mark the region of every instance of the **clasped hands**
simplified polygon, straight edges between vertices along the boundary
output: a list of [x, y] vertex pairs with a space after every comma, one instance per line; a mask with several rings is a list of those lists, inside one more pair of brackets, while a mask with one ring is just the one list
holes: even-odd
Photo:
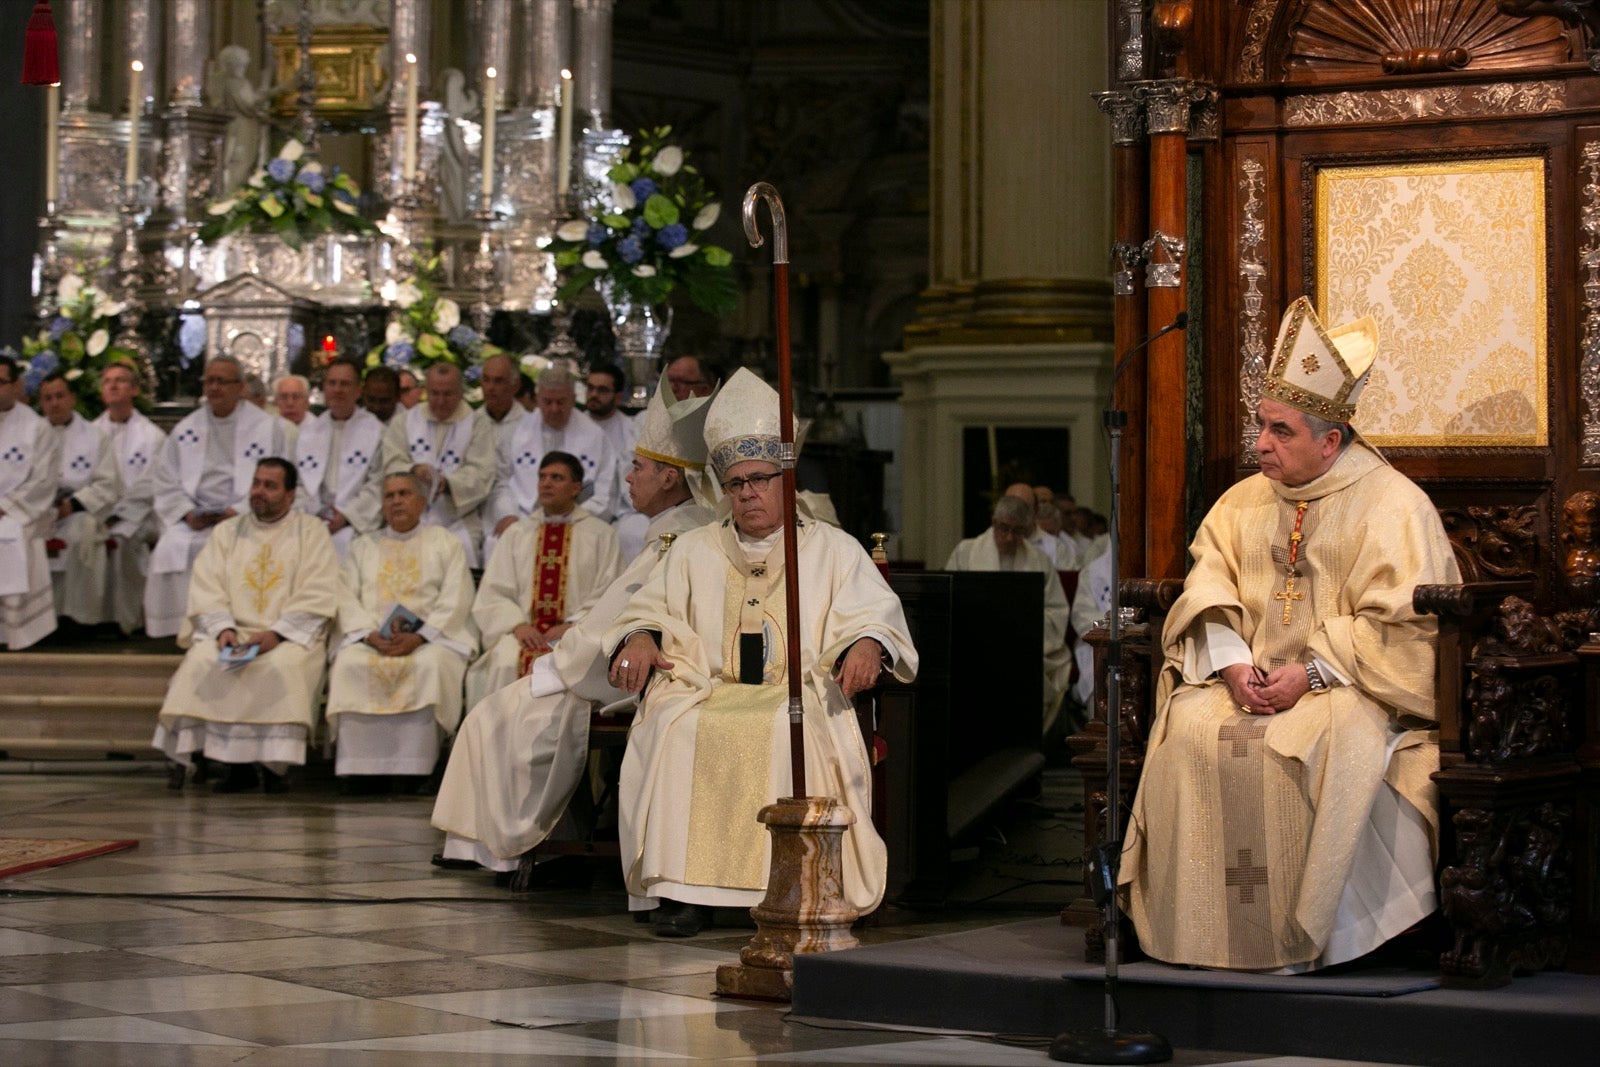
[[1270, 715], [1289, 710], [1311, 689], [1305, 666], [1300, 663], [1286, 664], [1267, 673], [1251, 664], [1240, 663], [1227, 666], [1219, 672], [1229, 689], [1234, 702], [1242, 712], [1255, 715]]
[[283, 638], [274, 631], [263, 631], [252, 636], [249, 641], [240, 642], [238, 630], [230, 628], [221, 632], [217, 637], [216, 642], [219, 648], [227, 648], [236, 646], [247, 647], [252, 644], [258, 647], [258, 656], [268, 653], [282, 642]]
[[571, 623], [561, 622], [546, 628], [541, 628], [537, 624], [527, 623], [514, 627], [511, 633], [521, 647], [528, 651], [539, 653], [548, 653], [554, 644], [570, 627]]
[[[641, 692], [654, 669], [670, 670], [676, 665], [666, 658], [648, 633], [642, 631], [632, 634], [614, 656], [609, 674], [610, 682], [618, 688], [630, 692]], [[835, 676], [846, 698], [850, 698], [874, 685], [881, 669], [883, 648], [874, 638], [864, 637], [855, 642], [839, 660]]]
[[198, 510], [192, 510], [184, 516], [182, 521], [192, 529], [197, 531], [207, 529], [237, 515], [237, 511], [230, 507], [220, 512], [214, 512], [204, 513]]
[[387, 657], [403, 657], [409, 655], [424, 643], [423, 635], [413, 632], [398, 633], [391, 637], [385, 637], [375, 628], [364, 639], [379, 655]]

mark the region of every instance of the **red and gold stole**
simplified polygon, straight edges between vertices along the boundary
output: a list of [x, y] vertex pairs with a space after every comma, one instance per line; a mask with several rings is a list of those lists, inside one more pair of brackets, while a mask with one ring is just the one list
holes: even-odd
[[[538, 537], [538, 546], [534, 569], [530, 621], [543, 630], [563, 622], [566, 585], [566, 567], [571, 540], [571, 523], [542, 523]], [[534, 661], [542, 654], [521, 648], [518, 660], [518, 677], [526, 677], [530, 672]]]

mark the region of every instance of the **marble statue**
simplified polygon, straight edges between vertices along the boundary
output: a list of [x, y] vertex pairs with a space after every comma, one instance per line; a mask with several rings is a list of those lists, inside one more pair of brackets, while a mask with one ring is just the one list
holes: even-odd
[[213, 87], [212, 106], [231, 115], [224, 139], [223, 188], [228, 191], [239, 189], [262, 162], [266, 141], [268, 103], [267, 78], [265, 71], [258, 87], [248, 77], [249, 53], [242, 46], [230, 45], [220, 50], [216, 61], [219, 75]]
[[466, 142], [466, 129], [463, 122], [477, 116], [481, 110], [477, 92], [466, 88], [466, 79], [461, 70], [450, 68], [443, 71], [444, 101], [447, 114], [439, 166], [439, 202], [441, 215], [449, 222], [461, 222], [469, 216], [468, 193], [471, 158]]

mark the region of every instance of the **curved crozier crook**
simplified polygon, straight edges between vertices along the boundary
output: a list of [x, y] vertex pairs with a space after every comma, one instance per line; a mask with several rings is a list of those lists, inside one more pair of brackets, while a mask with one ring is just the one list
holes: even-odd
[[765, 181], [760, 181], [751, 185], [743, 198], [742, 215], [744, 232], [751, 247], [758, 248], [764, 244], [764, 239], [759, 229], [756, 210], [758, 200], [766, 200], [774, 232], [773, 242], [774, 264], [788, 264], [786, 219], [782, 200], [775, 186]]

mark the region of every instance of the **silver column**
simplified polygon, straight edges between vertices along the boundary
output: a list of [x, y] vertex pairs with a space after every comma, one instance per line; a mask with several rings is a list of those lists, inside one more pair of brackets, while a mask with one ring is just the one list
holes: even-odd
[[491, 66], [496, 68], [500, 111], [505, 111], [516, 107], [516, 73], [513, 69], [512, 46], [513, 23], [510, 0], [479, 0], [478, 9], [481, 20], [479, 28], [481, 70]]
[[612, 77], [612, 21], [614, 0], [572, 0], [575, 11], [577, 62], [575, 71], [575, 94], [579, 109], [576, 116], [583, 129], [606, 129], [610, 120]]
[[519, 0], [523, 40], [522, 52], [525, 60], [519, 71], [519, 94], [521, 103], [526, 107], [549, 108], [555, 105], [559, 87], [561, 70], [571, 66], [570, 47], [572, 28], [572, 0]]
[[124, 33], [126, 52], [118, 57], [116, 69], [120, 70], [121, 95], [125, 96], [129, 73], [128, 64], [135, 60], [142, 61], [144, 70], [141, 85], [142, 102], [140, 108], [142, 114], [153, 114], [157, 105], [164, 102], [161, 56], [162, 30], [160, 14], [156, 9], [154, 0], [124, 0]]
[[[419, 82], [419, 96], [426, 100], [430, 77], [431, 19], [429, 3], [425, 0], [391, 0], [390, 52], [389, 65], [390, 76], [398, 81], [404, 71], [406, 53], [412, 53], [418, 57]], [[391, 114], [403, 114], [405, 109], [405, 96], [403, 91], [389, 93], [388, 109]]]
[[170, 83], [169, 103], [175, 107], [195, 107], [203, 104], [203, 86], [210, 41], [210, 27], [212, 4], [209, 0], [168, 0], [166, 34], [166, 57]]
[[86, 112], [100, 104], [100, 85], [99, 48], [102, 36], [102, 0], [66, 0], [59, 36], [61, 53], [62, 91], [62, 112], [64, 116]]

